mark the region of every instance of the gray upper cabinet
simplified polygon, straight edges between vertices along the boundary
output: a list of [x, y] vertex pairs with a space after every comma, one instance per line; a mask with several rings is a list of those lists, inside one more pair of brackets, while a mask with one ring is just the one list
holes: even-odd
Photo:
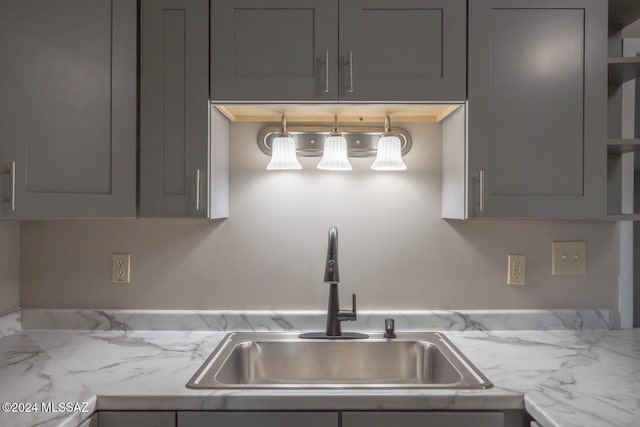
[[466, 94], [466, 0], [281, 0], [222, 0], [212, 2], [211, 17], [211, 98], [215, 103], [236, 102], [425, 102], [465, 101]]
[[0, 98], [0, 219], [44, 219], [67, 218], [136, 217], [136, 48], [137, 2], [133, 0], [57, 0], [0, 0], [0, 9]]
[[211, 4], [211, 98], [214, 102], [255, 101], [336, 101], [337, 95], [338, 1], [334, 0], [214, 0]]
[[468, 123], [466, 194], [466, 217], [475, 218], [596, 219], [603, 217], [605, 204], [606, 166], [605, 162], [607, 81], [607, 2], [602, 0], [475, 0], [469, 2]]
[[140, 198], [139, 214], [143, 217], [169, 217], [218, 218], [228, 216], [228, 122], [216, 111], [211, 111], [208, 98], [209, 80], [209, 0], [141, 0], [140, 15]]
[[339, 50], [340, 54], [340, 101], [433, 101], [437, 102], [464, 101], [466, 96], [466, 0], [340, 0]]

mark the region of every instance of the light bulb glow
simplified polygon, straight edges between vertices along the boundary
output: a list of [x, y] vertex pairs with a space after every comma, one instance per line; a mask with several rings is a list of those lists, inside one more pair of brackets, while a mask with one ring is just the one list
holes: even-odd
[[407, 170], [407, 165], [403, 162], [401, 152], [401, 140], [396, 136], [384, 136], [379, 139], [376, 159], [370, 168], [374, 170], [390, 171]]
[[296, 154], [296, 147], [294, 139], [290, 136], [280, 136], [273, 139], [272, 146], [272, 155], [271, 160], [267, 166], [266, 170], [298, 170], [303, 168], [297, 159]]
[[342, 171], [353, 170], [347, 158], [347, 143], [345, 137], [332, 135], [326, 138], [324, 144], [322, 159], [316, 168], [326, 170]]

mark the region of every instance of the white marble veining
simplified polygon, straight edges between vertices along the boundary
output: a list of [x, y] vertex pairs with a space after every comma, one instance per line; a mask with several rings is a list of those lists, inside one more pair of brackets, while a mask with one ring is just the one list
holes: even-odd
[[0, 338], [12, 335], [20, 331], [21, 329], [21, 312], [19, 309], [0, 315]]
[[578, 356], [568, 360], [563, 369], [555, 373], [525, 396], [527, 411], [544, 427], [597, 427], [620, 426], [635, 427], [640, 426], [640, 331], [612, 331]]
[[[487, 390], [268, 390], [189, 390], [184, 386], [224, 336], [225, 332], [199, 331], [132, 331], [113, 322], [111, 330], [72, 331], [68, 330], [25, 330], [0, 340], [0, 401], [87, 401], [101, 410], [347, 410], [431, 410], [440, 409], [463, 410], [527, 410], [544, 427], [606, 427], [640, 426], [640, 331], [575, 330], [499, 331], [476, 330], [448, 331], [447, 336], [495, 385]], [[76, 426], [87, 414], [0, 414], [0, 426]], [[222, 329], [235, 327], [226, 319], [218, 327]], [[254, 317], [244, 321], [255, 328]]]
[[[109, 310], [22, 309], [22, 325], [24, 329], [99, 330], [126, 330], [231, 331], [260, 331], [305, 332], [324, 329], [326, 311], [270, 311], [264, 310], [240, 311]], [[472, 310], [450, 311], [439, 310], [431, 311], [358, 311], [358, 322], [343, 323], [344, 330], [383, 331], [385, 317], [392, 317], [396, 319], [397, 328], [406, 331], [419, 331], [430, 330], [453, 331], [542, 330], [602, 330], [610, 328], [610, 312], [605, 309], [586, 309], [582, 310], [494, 310], [488, 311]]]
[[50, 355], [64, 366], [70, 373], [102, 398], [115, 395], [120, 396], [178, 396], [184, 394], [186, 390], [185, 385], [187, 381], [226, 334], [218, 332], [143, 332], [121, 331], [84, 332], [66, 331], [29, 331], [28, 334]]
[[452, 332], [447, 335], [494, 384], [494, 388], [486, 390], [302, 390], [190, 390], [185, 388], [185, 384], [225, 334], [206, 332], [152, 332], [106, 331], [81, 332], [67, 331], [28, 331], [29, 335], [76, 378], [100, 397], [99, 409], [145, 409], [149, 410], [170, 409], [242, 409], [246, 410], [271, 409], [293, 410], [310, 409], [420, 409], [522, 409], [524, 394], [561, 367], [563, 363], [594, 343], [604, 332], [537, 331], [532, 332]]
[[[28, 336], [20, 333], [0, 339], [0, 402], [3, 406], [0, 412], [0, 426], [40, 426], [75, 427], [86, 418], [95, 410], [96, 402], [95, 394], [85, 387], [71, 374], [54, 360]], [[49, 402], [55, 405], [62, 402], [80, 403], [87, 412], [45, 412], [40, 404]], [[5, 403], [11, 403], [36, 404], [37, 411], [24, 413], [6, 412]]]

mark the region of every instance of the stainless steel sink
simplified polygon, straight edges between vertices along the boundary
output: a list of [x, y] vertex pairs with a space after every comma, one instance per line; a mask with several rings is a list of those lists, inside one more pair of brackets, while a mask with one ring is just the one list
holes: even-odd
[[374, 334], [367, 340], [306, 340], [298, 338], [297, 334], [277, 333], [229, 333], [222, 342], [187, 384], [187, 388], [200, 389], [232, 388], [236, 389], [337, 388], [435, 388], [480, 389], [493, 387], [490, 381], [441, 333], [428, 332], [424, 333], [400, 333], [396, 339], [384, 339], [381, 334]]

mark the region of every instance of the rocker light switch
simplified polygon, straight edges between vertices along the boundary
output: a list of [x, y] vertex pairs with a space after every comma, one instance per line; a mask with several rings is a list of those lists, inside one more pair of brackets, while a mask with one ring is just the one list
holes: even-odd
[[552, 275], [586, 275], [586, 241], [567, 241], [565, 242], [552, 242]]

